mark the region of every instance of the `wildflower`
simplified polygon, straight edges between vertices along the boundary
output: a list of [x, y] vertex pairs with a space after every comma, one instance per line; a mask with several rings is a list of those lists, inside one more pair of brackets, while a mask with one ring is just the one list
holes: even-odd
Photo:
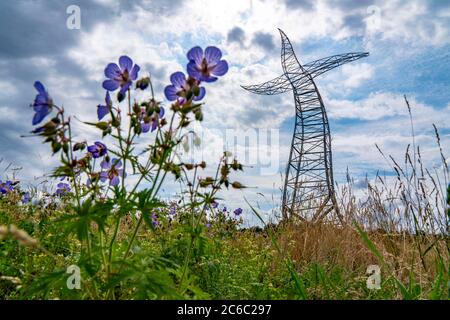
[[100, 173], [100, 179], [103, 183], [104, 182], [108, 180], [111, 181], [108, 183], [112, 186], [116, 186], [120, 183], [120, 179], [124, 174], [123, 169], [121, 169], [122, 165], [122, 164], [121, 160], [115, 158], [110, 161], [104, 160], [103, 160], [100, 165], [103, 170], [106, 170]]
[[56, 195], [61, 197], [67, 194], [71, 191], [70, 185], [68, 183], [60, 182], [57, 186]]
[[53, 103], [52, 100], [42, 83], [38, 81], [34, 82], [34, 86], [38, 93], [35, 98], [33, 105], [33, 109], [35, 112], [32, 122], [33, 126], [39, 123], [50, 113]]
[[5, 194], [9, 192], [14, 191], [14, 186], [19, 183], [17, 182], [13, 182], [9, 180], [3, 183], [0, 179], [0, 192], [1, 194]]
[[190, 60], [187, 66], [187, 71], [190, 76], [200, 81], [213, 82], [219, 79], [215, 76], [223, 76], [228, 70], [228, 63], [224, 60], [220, 60], [222, 56], [221, 50], [216, 47], [212, 46], [207, 47], [204, 52], [198, 45], [189, 50], [186, 57]]
[[146, 115], [145, 109], [143, 107], [143, 110], [141, 114], [141, 126], [142, 132], [147, 133], [151, 128], [151, 132], [153, 132], [157, 127], [160, 119], [164, 117], [165, 111], [163, 107], [159, 107], [160, 109], [159, 113], [154, 112], [150, 117]]
[[24, 203], [29, 203], [31, 200], [31, 196], [29, 192], [25, 192], [22, 196], [21, 200], [23, 204]]
[[170, 207], [169, 211], [169, 215], [173, 216], [176, 215], [176, 208], [177, 207], [174, 206]]
[[135, 213], [135, 217], [138, 219], [141, 219], [142, 212], [139, 210], [138, 209]]
[[243, 209], [242, 208], [238, 208], [234, 210], [234, 214], [237, 216], [241, 215], [243, 211]]
[[[206, 91], [204, 87], [199, 87], [199, 81], [192, 77], [190, 77], [187, 79], [183, 72], [174, 72], [170, 77], [171, 85], [166, 86], [164, 90], [164, 94], [169, 101], [173, 101], [178, 100], [181, 105], [186, 102], [186, 98], [190, 93], [194, 96], [193, 100], [197, 101], [202, 99], [205, 95]], [[198, 87], [197, 93], [193, 88]]]
[[93, 144], [95, 145], [88, 146], [88, 152], [91, 153], [94, 158], [98, 158], [105, 155], [107, 152], [107, 147], [101, 142], [98, 141]]
[[211, 226], [211, 224], [210, 223], [206, 223], [205, 226], [206, 228], [210, 228]]
[[151, 218], [153, 227], [157, 227], [159, 225], [159, 221], [158, 223], [157, 218], [158, 218], [156, 212], [152, 212]]
[[121, 56], [119, 59], [119, 63], [120, 67], [115, 63], [109, 63], [105, 69], [104, 73], [108, 80], [103, 81], [103, 88], [109, 91], [114, 91], [120, 87], [120, 94], [124, 94], [128, 90], [132, 83], [132, 81], [137, 79], [138, 73], [140, 68], [136, 63], [133, 67], [133, 63], [132, 59], [127, 56]]
[[211, 204], [212, 208], [214, 208], [214, 209], [218, 207], [219, 203], [215, 201], [214, 200]]
[[108, 90], [105, 97], [105, 101], [106, 105], [98, 105], [97, 110], [98, 120], [100, 120], [106, 115], [110, 112], [112, 106], [112, 102], [109, 93], [109, 91]]

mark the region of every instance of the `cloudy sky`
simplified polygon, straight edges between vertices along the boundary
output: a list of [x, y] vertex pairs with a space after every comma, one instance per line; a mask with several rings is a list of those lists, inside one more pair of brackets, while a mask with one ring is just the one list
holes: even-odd
[[[248, 155], [250, 167], [237, 178], [251, 189], [222, 193], [229, 207], [245, 206], [244, 196], [268, 210], [279, 202], [282, 177], [287, 159], [292, 132], [294, 111], [292, 93], [269, 97], [253, 95], [241, 89], [239, 85], [259, 83], [281, 74], [279, 28], [283, 29], [291, 40], [300, 63], [304, 63], [334, 54], [356, 51], [370, 51], [370, 56], [331, 71], [316, 80], [325, 102], [331, 126], [335, 181], [344, 181], [346, 169], [357, 180], [373, 177], [378, 170], [389, 174], [388, 165], [375, 148], [376, 143], [387, 153], [400, 160], [411, 138], [409, 119], [403, 95], [407, 95], [411, 105], [417, 142], [428, 167], [439, 165], [439, 155], [434, 136], [432, 123], [440, 130], [444, 152], [450, 150], [450, 5], [444, 1], [393, 1], [271, 0], [185, 1], [143, 0], [139, 1], [117, 0], [68, 1], [64, 0], [18, 0], [0, 2], [0, 159], [0, 180], [12, 175], [13, 167], [23, 167], [17, 177], [29, 183], [39, 181], [54, 166], [56, 159], [49, 157], [48, 145], [42, 145], [38, 139], [19, 137], [30, 131], [33, 113], [29, 106], [35, 94], [32, 84], [36, 79], [43, 82], [56, 102], [83, 121], [95, 120], [96, 105], [103, 101], [104, 93], [101, 84], [104, 78], [103, 70], [107, 63], [115, 61], [125, 53], [141, 66], [141, 75], [150, 73], [154, 79], [158, 98], [164, 101], [162, 91], [171, 73], [185, 69], [186, 61], [185, 53], [192, 47], [214, 45], [221, 48], [230, 66], [228, 74], [216, 83], [208, 85], [204, 108], [205, 120], [202, 158], [213, 164], [224, 145], [228, 147], [233, 143], [224, 139], [224, 132], [239, 132], [245, 130], [255, 132], [260, 140], [259, 145], [237, 148], [238, 156]], [[66, 10], [69, 5], [78, 5], [81, 13], [80, 29], [68, 29], [66, 23], [69, 16]], [[96, 141], [96, 132], [77, 124], [77, 136]], [[273, 159], [262, 154], [267, 132], [273, 133], [271, 148]], [[169, 182], [163, 192], [167, 197], [179, 191], [177, 185]], [[274, 170], [264, 171], [268, 158], [277, 162]]]

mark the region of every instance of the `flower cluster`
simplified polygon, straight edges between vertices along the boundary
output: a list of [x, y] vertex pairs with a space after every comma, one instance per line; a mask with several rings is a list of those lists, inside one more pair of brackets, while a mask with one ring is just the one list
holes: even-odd
[[164, 118], [165, 113], [165, 109], [157, 102], [153, 99], [149, 100], [151, 101], [141, 103], [141, 105], [134, 104], [134, 110], [135, 124], [134, 129], [137, 134], [143, 133], [152, 132], [156, 130], [159, 124], [163, 124], [165, 123], [160, 121]]
[[213, 82], [217, 80], [219, 76], [223, 76], [228, 70], [228, 64], [225, 60], [221, 60], [222, 56], [222, 52], [217, 47], [211, 46], [207, 47], [204, 52], [200, 47], [196, 46], [189, 50], [187, 54], [188, 61], [187, 68], [188, 77], [186, 78], [185, 74], [179, 71], [174, 73], [170, 76], [170, 80], [171, 84], [167, 86], [164, 91], [166, 98], [170, 101], [177, 101], [179, 105], [183, 105], [190, 99], [197, 101], [203, 99], [206, 93], [205, 88], [200, 86], [201, 82]]
[[31, 194], [29, 193], [31, 192], [24, 192], [21, 199], [21, 202], [25, 204], [26, 203], [27, 203], [31, 202], [32, 198]]
[[153, 227], [157, 227], [159, 224], [158, 217], [156, 212], [152, 212], [151, 219]]
[[68, 194], [71, 190], [69, 183], [61, 182], [57, 184], [57, 188], [55, 194], [60, 197], [62, 197]]
[[9, 192], [14, 191], [14, 189], [15, 183], [9, 180], [5, 181], [7, 182], [2, 182], [0, 179], [0, 194], [5, 194]]

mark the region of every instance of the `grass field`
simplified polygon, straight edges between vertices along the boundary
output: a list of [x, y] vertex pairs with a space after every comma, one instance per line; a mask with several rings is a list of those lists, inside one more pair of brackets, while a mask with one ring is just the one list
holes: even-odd
[[[417, 203], [411, 204], [412, 212], [408, 213], [401, 204], [393, 208], [380, 191], [369, 185], [371, 201], [365, 205], [354, 203], [348, 185], [341, 200], [345, 225], [325, 221], [317, 223], [292, 221], [260, 228], [238, 229], [240, 219], [230, 212], [217, 211], [213, 218], [203, 222], [193, 230], [189, 212], [177, 208], [176, 213], [165, 210], [158, 211], [158, 221], [140, 228], [126, 264], [122, 264], [120, 258], [126, 253], [128, 242], [127, 234], [138, 224], [137, 216], [125, 214], [121, 221], [110, 265], [101, 263], [108, 260], [108, 240], [112, 237], [114, 229], [107, 229], [101, 234], [97, 222], [91, 222], [90, 231], [91, 241], [100, 247], [91, 248], [93, 254], [90, 262], [83, 261], [83, 246], [75, 233], [67, 232], [66, 207], [64, 202], [47, 206], [19, 204], [19, 193], [11, 193], [0, 199], [0, 223], [3, 227], [4, 240], [0, 242], [0, 299], [7, 299], [281, 299], [449, 299], [449, 237], [442, 233], [427, 233], [425, 227], [432, 222], [414, 211]], [[70, 274], [65, 271], [69, 265], [81, 265], [81, 289], [68, 290], [67, 281]], [[367, 285], [367, 269], [369, 265], [380, 265], [381, 289], [369, 289]], [[417, 232], [408, 232], [409, 222], [415, 227]], [[397, 228], [400, 220], [404, 222], [404, 231]], [[9, 225], [15, 225], [18, 229], [6, 230]]]

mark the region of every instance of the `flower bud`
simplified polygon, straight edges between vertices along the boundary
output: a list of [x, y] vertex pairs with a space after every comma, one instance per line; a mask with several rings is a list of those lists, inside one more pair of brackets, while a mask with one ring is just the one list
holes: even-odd
[[86, 146], [85, 143], [79, 142], [77, 143], [75, 143], [73, 149], [73, 151], [77, 151], [80, 150], [80, 151], [84, 150]]
[[146, 77], [141, 79], [136, 82], [136, 89], [138, 88], [142, 90], [144, 90], [148, 87], [150, 83], [150, 78], [148, 77]]
[[194, 167], [194, 165], [192, 164], [184, 164], [185, 168], [188, 170], [192, 170]]
[[106, 130], [109, 126], [107, 122], [105, 122], [101, 121], [103, 122], [98, 122], [96, 125], [96, 127], [102, 130]]
[[236, 189], [241, 189], [246, 187], [244, 186], [239, 182], [236, 181], [232, 183], [231, 186]]

